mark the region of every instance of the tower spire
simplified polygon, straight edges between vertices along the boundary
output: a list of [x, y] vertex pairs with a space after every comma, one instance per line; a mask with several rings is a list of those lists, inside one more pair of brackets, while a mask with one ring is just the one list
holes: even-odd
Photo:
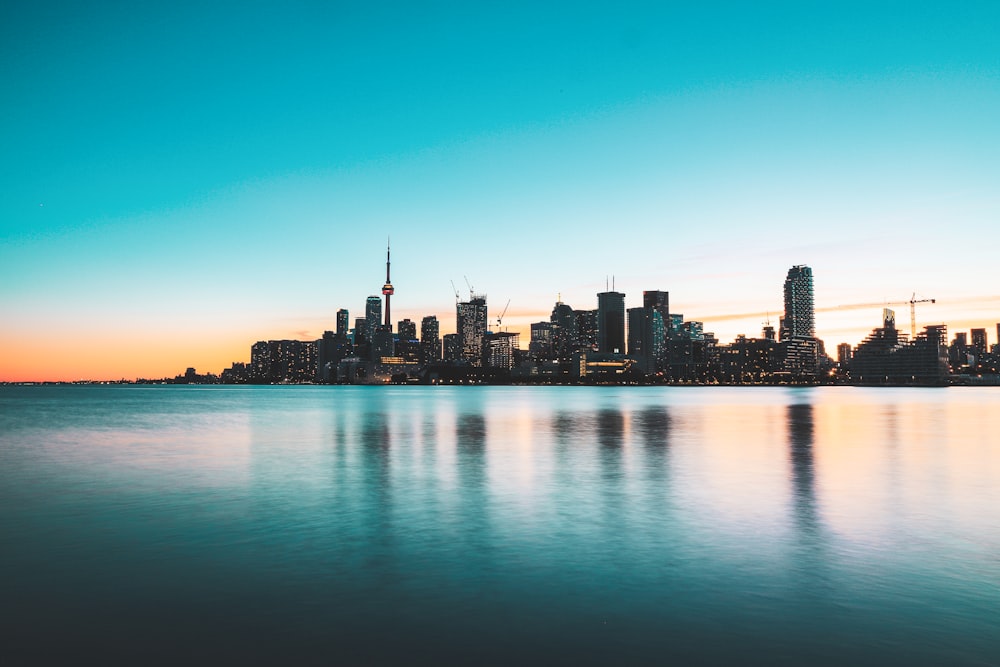
[[382, 293], [385, 297], [385, 327], [391, 331], [391, 315], [390, 300], [394, 292], [394, 288], [390, 279], [390, 257], [391, 247], [389, 237], [387, 237], [387, 248], [386, 271], [386, 281], [382, 289]]

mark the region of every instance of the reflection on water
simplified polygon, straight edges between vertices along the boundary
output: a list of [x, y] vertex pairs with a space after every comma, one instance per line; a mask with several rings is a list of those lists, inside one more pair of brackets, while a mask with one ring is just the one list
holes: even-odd
[[155, 642], [168, 662], [190, 661], [191, 646], [204, 661], [477, 664], [990, 664], [1000, 652], [1000, 420], [995, 391], [647, 388], [373, 388], [369, 387], [99, 388], [0, 388], [0, 580], [9, 654], [51, 662], [90, 652], [123, 661], [141, 660]]

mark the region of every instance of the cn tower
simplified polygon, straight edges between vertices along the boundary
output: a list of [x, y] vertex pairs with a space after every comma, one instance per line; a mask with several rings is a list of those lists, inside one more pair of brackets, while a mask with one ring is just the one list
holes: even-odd
[[394, 288], [390, 279], [390, 245], [388, 239], [387, 242], [386, 280], [381, 292], [385, 297], [385, 321], [384, 325], [387, 330], [391, 331], [392, 327], [391, 322], [390, 299], [394, 292]]

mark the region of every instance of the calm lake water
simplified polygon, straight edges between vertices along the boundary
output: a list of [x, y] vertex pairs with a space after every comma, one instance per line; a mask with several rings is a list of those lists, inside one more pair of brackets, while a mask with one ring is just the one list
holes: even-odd
[[0, 618], [3, 664], [90, 662], [385, 664], [1000, 665], [1000, 389], [453, 387], [0, 387]]

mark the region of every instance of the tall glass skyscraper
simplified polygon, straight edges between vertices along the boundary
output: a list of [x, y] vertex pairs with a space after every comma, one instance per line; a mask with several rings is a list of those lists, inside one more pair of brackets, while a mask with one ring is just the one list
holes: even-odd
[[487, 307], [485, 295], [470, 294], [469, 302], [461, 302], [457, 304], [457, 327], [461, 350], [461, 358], [471, 365], [477, 366], [481, 365], [483, 354], [483, 345], [487, 327]]
[[780, 340], [785, 341], [795, 338], [813, 338], [815, 334], [814, 300], [813, 277], [811, 268], [804, 265], [797, 265], [790, 268], [784, 283], [784, 316], [781, 321]]
[[624, 354], [626, 350], [625, 342], [625, 294], [614, 291], [598, 293], [598, 351], [604, 353], [611, 353]]

